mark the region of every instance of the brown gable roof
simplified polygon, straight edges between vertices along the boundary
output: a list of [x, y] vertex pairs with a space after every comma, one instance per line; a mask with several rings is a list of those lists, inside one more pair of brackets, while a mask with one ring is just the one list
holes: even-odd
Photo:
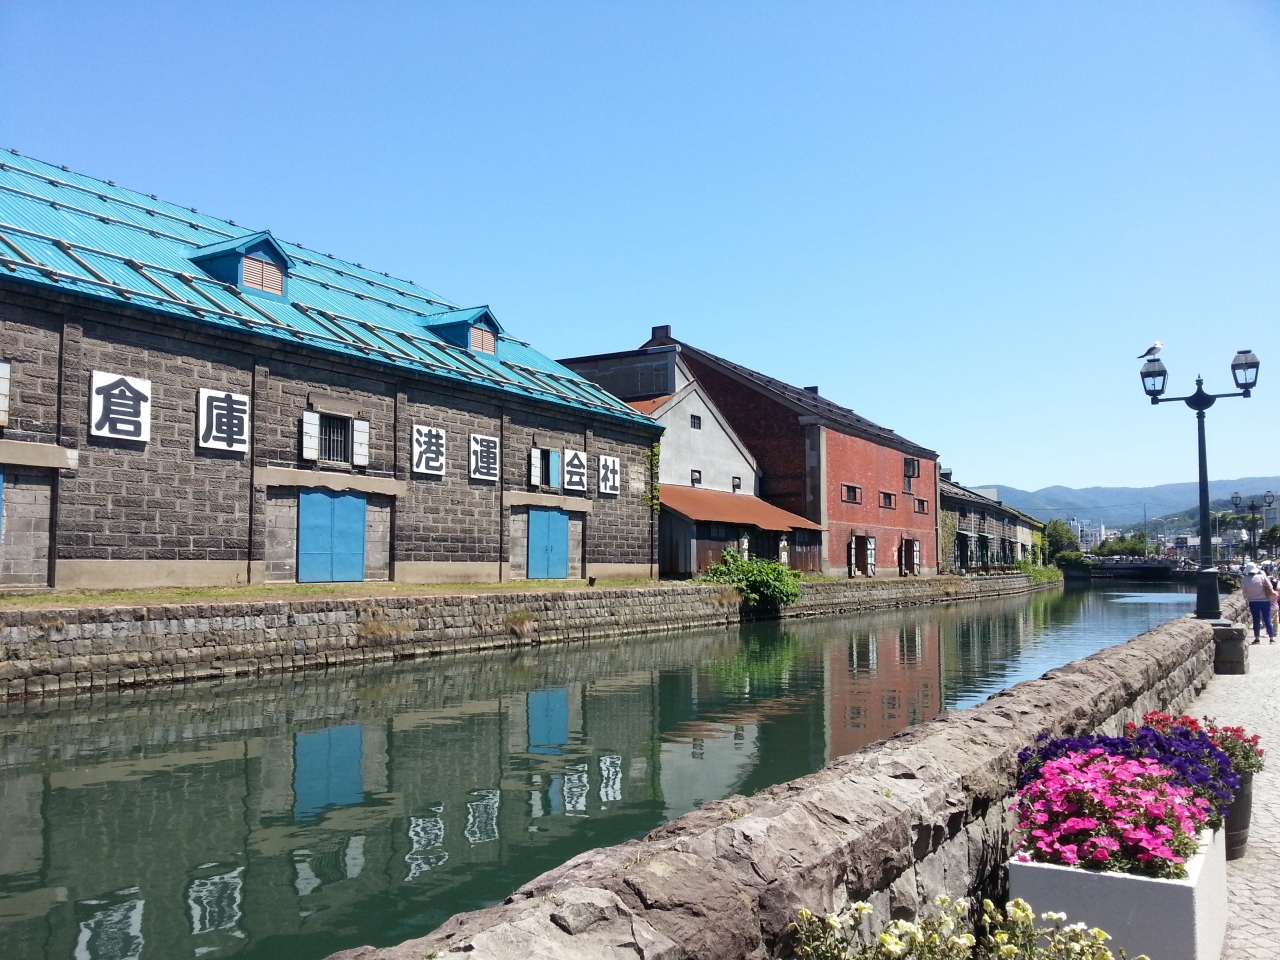
[[763, 530], [782, 531], [797, 529], [820, 531], [824, 529], [821, 525], [774, 506], [754, 496], [660, 483], [660, 501], [663, 508], [669, 509], [691, 520], [697, 521], [727, 523], [755, 526]]
[[629, 406], [646, 415], [651, 415], [658, 409], [670, 400], [675, 394], [667, 394], [658, 397], [642, 400], [627, 401]]
[[826, 425], [840, 432], [863, 438], [924, 459], [937, 460], [938, 454], [860, 416], [853, 411], [816, 394], [793, 386], [666, 336], [654, 336], [642, 348], [671, 344], [678, 345], [683, 354], [695, 360], [703, 362], [753, 389], [770, 395], [796, 410], [819, 419]]

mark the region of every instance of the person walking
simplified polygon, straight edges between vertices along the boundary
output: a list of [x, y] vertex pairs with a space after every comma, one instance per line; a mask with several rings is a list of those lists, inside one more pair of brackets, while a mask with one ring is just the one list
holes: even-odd
[[1275, 643], [1275, 626], [1272, 616], [1272, 598], [1278, 595], [1270, 580], [1261, 570], [1256, 563], [1248, 562], [1244, 567], [1241, 586], [1242, 594], [1249, 604], [1254, 634], [1254, 644], [1260, 643], [1260, 626], [1264, 622], [1270, 643]]

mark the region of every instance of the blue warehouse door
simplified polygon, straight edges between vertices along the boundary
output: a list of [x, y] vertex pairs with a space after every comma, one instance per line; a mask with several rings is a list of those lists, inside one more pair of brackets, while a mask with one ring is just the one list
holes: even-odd
[[299, 492], [298, 517], [298, 582], [361, 581], [365, 579], [366, 497], [361, 494], [313, 489], [304, 489]]
[[567, 512], [553, 508], [530, 507], [528, 521], [528, 578], [533, 579], [564, 579], [568, 577], [568, 560], [569, 516]]

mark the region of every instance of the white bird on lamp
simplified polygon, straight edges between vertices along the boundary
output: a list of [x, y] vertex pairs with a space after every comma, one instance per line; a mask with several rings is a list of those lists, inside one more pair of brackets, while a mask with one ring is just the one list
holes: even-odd
[[1144, 354], [1140, 355], [1137, 359], [1150, 360], [1155, 358], [1162, 351], [1162, 344], [1160, 341], [1156, 341], [1152, 346], [1148, 348]]

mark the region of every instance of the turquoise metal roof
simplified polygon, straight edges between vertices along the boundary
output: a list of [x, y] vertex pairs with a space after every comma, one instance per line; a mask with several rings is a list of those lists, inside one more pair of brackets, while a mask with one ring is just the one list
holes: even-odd
[[429, 327], [472, 320], [489, 312], [487, 307], [463, 308], [418, 285], [271, 237], [293, 263], [289, 271], [289, 300], [247, 293], [207, 275], [189, 258], [254, 242], [268, 234], [16, 154], [0, 154], [0, 275], [49, 288], [122, 303], [193, 321], [390, 365], [412, 373], [581, 410], [659, 430], [656, 422], [519, 340], [500, 332], [495, 355], [469, 351], [437, 336]]

